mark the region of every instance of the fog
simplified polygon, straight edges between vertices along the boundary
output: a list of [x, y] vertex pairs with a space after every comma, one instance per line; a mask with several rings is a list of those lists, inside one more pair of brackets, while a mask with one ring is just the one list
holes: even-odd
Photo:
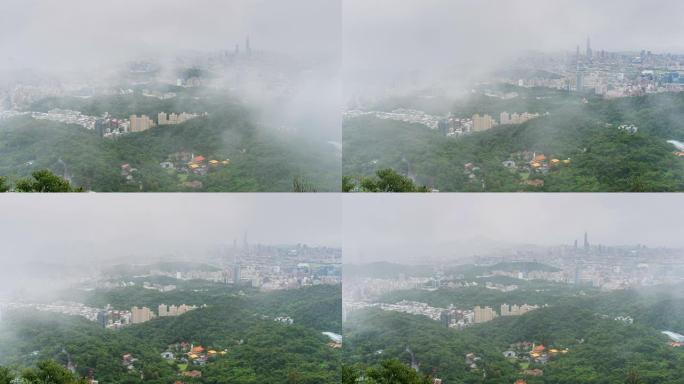
[[171, 55], [190, 50], [206, 51], [219, 50], [232, 50], [236, 44], [244, 45], [247, 35], [260, 49], [293, 55], [338, 57], [340, 36], [340, 1], [297, 0], [285, 2], [270, 0], [233, 0], [229, 1], [209, 0], [190, 1], [184, 0], [148, 0], [142, 1], [126, 0], [109, 3], [83, 0], [68, 0], [56, 2], [43, 0], [5, 0], [0, 7], [0, 68], [74, 69], [134, 59], [142, 56]]
[[684, 203], [684, 197], [676, 194], [412, 194], [376, 195], [343, 195], [344, 262], [349, 264], [382, 261], [401, 263], [427, 263], [437, 260], [449, 260], [453, 261], [502, 248], [526, 245], [571, 245], [577, 239], [581, 243], [585, 230], [592, 244], [615, 245], [643, 245], [654, 248], [661, 247], [684, 248], [683, 229], [679, 207]]
[[457, 0], [397, 1], [385, 0], [348, 0], [343, 3], [343, 63], [347, 92], [353, 92], [356, 87], [368, 87], [367, 82], [395, 83], [409, 79], [427, 84], [449, 81], [462, 85], [506, 64], [511, 59], [527, 51], [573, 52], [577, 44], [584, 48], [587, 37], [591, 37], [593, 50], [622, 51], [684, 52], [684, 32], [681, 28], [680, 16], [684, 11], [684, 3], [676, 0], [666, 0], [653, 2], [636, 0], [610, 0], [606, 1], [574, 0], [547, 1], [543, 0]]
[[0, 199], [0, 230], [3, 239], [0, 251], [0, 291], [34, 283], [40, 288], [86, 274], [95, 267], [120, 263], [141, 263], [164, 260], [201, 261], [221, 247], [231, 247], [236, 239], [241, 246], [245, 236], [250, 244], [284, 245], [306, 244], [310, 246], [341, 246], [339, 197], [334, 195], [259, 194], [122, 194], [27, 195], [9, 194]]
[[[78, 92], [81, 88], [89, 97], [94, 89], [98, 93], [110, 87], [117, 91], [141, 84], [175, 86], [180, 73], [191, 68], [205, 69], [204, 88], [218, 88], [234, 96], [254, 111], [258, 123], [271, 129], [284, 130], [322, 139], [340, 141], [339, 116], [340, 95], [339, 68], [341, 57], [341, 2], [337, 0], [298, 0], [283, 2], [275, 0], [202, 0], [198, 1], [174, 0], [119, 1], [112, 3], [72, 0], [56, 2], [41, 0], [8, 0], [0, 4], [0, 112], [2, 108], [3, 85], [8, 95], [16, 85], [49, 86], [61, 93]], [[136, 77], [129, 73], [131, 63], [150, 63], [153, 69]]]

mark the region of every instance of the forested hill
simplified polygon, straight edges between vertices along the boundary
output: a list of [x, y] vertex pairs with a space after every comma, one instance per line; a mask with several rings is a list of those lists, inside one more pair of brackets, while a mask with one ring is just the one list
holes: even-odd
[[[332, 347], [329, 338], [322, 331], [339, 332], [339, 310], [331, 310], [329, 302], [342, 300], [339, 286], [325, 286], [300, 289], [282, 293], [235, 296], [212, 300], [210, 305], [190, 311], [180, 316], [157, 318], [141, 324], [135, 324], [119, 330], [104, 329], [96, 323], [77, 316], [59, 315], [33, 311], [15, 311], [4, 313], [0, 328], [0, 364], [20, 370], [42, 360], [53, 360], [66, 367], [72, 361], [79, 376], [85, 377], [92, 371], [96, 379], [105, 383], [170, 383], [175, 381], [213, 383], [338, 383], [340, 374], [340, 350]], [[201, 365], [180, 361], [185, 355], [176, 350], [178, 344], [183, 342], [222, 352]], [[122, 362], [127, 353], [136, 359], [131, 368]], [[185, 377], [183, 372], [201, 371], [201, 378]], [[171, 351], [176, 355], [174, 359], [165, 359], [160, 355], [165, 351]], [[279, 315], [294, 319], [293, 324], [277, 321]], [[171, 297], [158, 297], [161, 302], [170, 302]]]
[[[536, 90], [530, 90], [525, 99], [514, 101], [479, 99], [479, 108], [471, 102], [446, 109], [442, 113], [460, 111], [465, 118], [475, 113], [488, 113], [497, 118], [502, 111], [527, 111], [548, 114], [519, 125], [499, 125], [487, 131], [475, 133], [459, 138], [446, 137], [422, 125], [362, 116], [345, 120], [343, 128], [343, 174], [352, 177], [368, 176], [380, 169], [391, 168], [414, 177], [417, 184], [448, 191], [684, 191], [684, 157], [675, 156], [677, 149], [666, 140], [684, 140], [684, 94], [662, 94], [612, 100], [590, 98], [585, 102], [568, 96], [556, 95], [534, 97]], [[546, 159], [569, 160], [548, 166], [548, 172], [530, 172], [524, 169], [528, 162], [527, 153], [544, 154]], [[622, 125], [634, 125], [639, 129], [633, 133], [618, 128]], [[502, 162], [511, 160], [518, 165], [507, 168]]]
[[[295, 179], [318, 191], [336, 191], [340, 189], [340, 175], [339, 158], [332, 144], [294, 132], [282, 132], [270, 127], [262, 127], [257, 124], [253, 113], [236, 103], [196, 105], [196, 101], [179, 105], [162, 100], [150, 101], [143, 96], [118, 97], [111, 96], [96, 103], [70, 100], [64, 101], [47, 100], [35, 108], [44, 109], [56, 106], [74, 109], [96, 117], [107, 111], [125, 119], [131, 114], [146, 114], [156, 119], [156, 112], [183, 111], [209, 113], [180, 124], [159, 126], [140, 132], [124, 134], [114, 139], [102, 139], [93, 131], [74, 125], [33, 119], [27, 116], [14, 117], [0, 122], [0, 174], [13, 181], [39, 169], [49, 169], [59, 175], [67, 175], [75, 186], [95, 191], [292, 191]], [[181, 155], [205, 157], [201, 165], [206, 166], [206, 174], [186, 170], [182, 172], [162, 168], [161, 163], [169, 161], [177, 165], [186, 163], [189, 159], [179, 160]], [[217, 164], [209, 164], [208, 160], [216, 160]]]
[[[352, 312], [345, 323], [345, 363], [358, 371], [378, 366], [385, 360], [398, 359], [408, 366], [412, 360], [410, 350], [422, 373], [441, 378], [444, 383], [481, 383], [484, 376], [487, 383], [512, 383], [519, 379], [531, 384], [554, 383], [558, 384], [585, 383], [679, 383], [684, 372], [684, 349], [671, 345], [661, 330], [684, 330], [684, 304], [680, 289], [661, 288], [642, 291], [633, 290], [572, 296], [561, 299], [548, 295], [554, 304], [527, 313], [521, 316], [500, 317], [486, 323], [475, 324], [462, 330], [445, 328], [440, 322], [426, 317], [375, 309]], [[548, 361], [526, 358], [534, 345], [544, 345]], [[473, 304], [455, 294], [452, 301], [456, 306]], [[518, 357], [505, 357], [506, 351], [513, 351]], [[467, 354], [472, 354], [476, 360], [469, 362]], [[517, 298], [508, 297], [508, 303]]]

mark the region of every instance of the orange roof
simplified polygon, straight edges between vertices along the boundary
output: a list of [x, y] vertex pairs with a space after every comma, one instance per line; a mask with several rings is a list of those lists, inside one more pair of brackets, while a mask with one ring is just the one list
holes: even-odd
[[516, 384], [526, 384], [526, 382], [524, 380], [520, 379], [517, 380], [513, 383]]
[[534, 161], [542, 161], [546, 160], [546, 158], [544, 154], [539, 154], [534, 157]]
[[194, 353], [200, 353], [204, 351], [204, 348], [201, 346], [196, 346], [192, 348], [191, 352]]
[[533, 350], [535, 352], [540, 352], [544, 351], [545, 347], [544, 346], [540, 344], [540, 345], [535, 346]]
[[195, 156], [192, 160], [192, 162], [199, 163], [197, 162], [202, 162], [206, 159], [203, 156], [199, 155], [197, 156]]

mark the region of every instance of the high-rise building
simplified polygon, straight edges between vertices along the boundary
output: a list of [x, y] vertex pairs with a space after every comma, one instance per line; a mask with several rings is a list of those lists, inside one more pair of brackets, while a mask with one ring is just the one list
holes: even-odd
[[103, 310], [102, 310], [97, 313], [97, 322], [102, 328], [106, 328], [106, 326], [108, 322], [108, 316], [107, 311]]
[[168, 306], [164, 304], [160, 304], [158, 307], [158, 315], [159, 317], [163, 317], [168, 316]]
[[474, 114], [472, 118], [473, 124], [473, 131], [475, 132], [484, 131], [490, 129], [496, 125], [496, 121], [489, 115], [486, 114], [482, 116], [478, 114]]
[[510, 122], [510, 116], [508, 112], [504, 111], [505, 112], [501, 112], [500, 117], [500, 124], [504, 125], [505, 124], [509, 124]]
[[593, 53], [591, 47], [590, 41], [590, 37], [587, 37], [586, 46], [586, 57], [590, 60], [592, 57]]
[[168, 117], [166, 113], [164, 112], [159, 112], [158, 115], [158, 125], [163, 125], [167, 124], [168, 120]]
[[484, 307], [476, 306], [473, 311], [474, 315], [473, 323], [482, 323], [490, 321], [497, 317], [497, 314], [491, 307], [487, 306]]
[[154, 313], [147, 307], [137, 308], [139, 307], [135, 306], [131, 309], [131, 323], [134, 324], [142, 323], [150, 320], [155, 317]]
[[440, 322], [443, 327], [448, 328], [451, 322], [451, 315], [448, 310], [447, 312], [446, 310], [440, 313]]
[[590, 247], [590, 245], [588, 239], [588, 234], [585, 230], [584, 237], [584, 247], [585, 251], [588, 251]]
[[249, 35], [247, 35], [245, 43], [245, 50], [248, 55], [251, 54], [250, 40]]
[[129, 119], [130, 121], [130, 132], [139, 132], [147, 130], [151, 128], [155, 125], [154, 121], [147, 116], [142, 114], [139, 118], [137, 115], [131, 115]]
[[576, 90], [579, 92], [583, 90], [584, 86], [584, 76], [582, 71], [580, 67], [578, 66], [576, 70]]

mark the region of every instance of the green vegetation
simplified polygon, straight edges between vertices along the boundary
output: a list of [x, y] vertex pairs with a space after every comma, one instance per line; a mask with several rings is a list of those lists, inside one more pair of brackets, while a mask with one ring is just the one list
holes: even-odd
[[[78, 317], [31, 311], [16, 311], [3, 313], [3, 321], [0, 325], [0, 343], [3, 347], [0, 363], [17, 371], [32, 367], [40, 361], [49, 359], [64, 367], [71, 360], [79, 377], [87, 377], [91, 371], [100, 382], [132, 383], [170, 383], [174, 381], [216, 383], [339, 383], [340, 369], [340, 350], [328, 346], [329, 339], [320, 332], [329, 330], [328, 326], [341, 327], [339, 309], [330, 309], [331, 302], [341, 302], [340, 287], [322, 286], [284, 292], [215, 296], [208, 294], [205, 300], [213, 304], [176, 317], [165, 317], [117, 330], [102, 329], [97, 323]], [[228, 353], [211, 359], [203, 366], [164, 360], [160, 354], [171, 346], [182, 341]], [[172, 302], [174, 292], [160, 293], [155, 304]], [[121, 362], [126, 353], [137, 359], [130, 370]], [[202, 371], [202, 378], [181, 377], [181, 373], [186, 370]], [[101, 292], [96, 292], [92, 301], [104, 301], [114, 296]], [[273, 320], [282, 315], [293, 317], [294, 324], [284, 324]], [[132, 294], [131, 301], [143, 297], [126, 289], [116, 295]]]
[[[568, 293], [545, 291], [538, 296], [525, 299], [516, 291], [507, 293], [487, 293], [485, 288], [448, 290], [440, 289], [441, 293], [425, 292], [422, 297], [410, 290], [396, 298], [425, 301], [434, 305], [452, 303], [461, 308], [476, 305], [495, 305], [500, 302], [519, 303], [547, 300], [548, 306], [517, 317], [502, 317], [461, 330], [443, 328], [440, 322], [425, 317], [374, 309], [353, 312], [344, 324], [345, 344], [344, 359], [347, 369], [357, 373], [381, 367], [390, 359], [398, 359], [405, 367], [412, 361], [411, 352], [420, 368], [420, 373], [440, 378], [446, 383], [512, 383], [520, 378], [531, 384], [554, 383], [679, 383], [684, 374], [684, 349], [670, 346], [661, 330], [684, 330], [684, 292], [681, 287], [667, 287], [607, 292], [589, 290], [579, 293], [567, 286]], [[547, 363], [522, 359], [527, 354], [516, 344], [522, 342], [541, 344], [548, 349], [567, 350], [567, 352], [551, 354]], [[520, 358], [508, 358], [502, 353], [508, 350], [518, 351]], [[471, 366], [466, 357], [470, 353], [477, 357], [476, 366]], [[616, 316], [631, 316], [634, 323], [621, 321]], [[530, 282], [540, 289], [544, 290], [542, 282]], [[544, 372], [540, 377], [533, 374], [535, 368]]]
[[[404, 175], [410, 174], [417, 183], [445, 191], [684, 191], [684, 159], [673, 154], [676, 150], [667, 140], [684, 140], [684, 94], [662, 94], [612, 100], [605, 100], [589, 97], [585, 104], [580, 97], [560, 91], [515, 88], [521, 94], [518, 98], [506, 100], [479, 96], [455, 103], [430, 100], [434, 107], [429, 109], [426, 100], [403, 99], [387, 101], [376, 108], [387, 110], [399, 107], [413, 107], [441, 115], [452, 112], [459, 116], [487, 113], [497, 118], [501, 111], [550, 113], [519, 125], [505, 125], [459, 138], [448, 138], [424, 126], [365, 116], [345, 120], [343, 127], [343, 174], [350, 179], [367, 177], [382, 169], [391, 168]], [[545, 154], [547, 158], [570, 159], [569, 163], [550, 166], [548, 172], [524, 171], [506, 168], [502, 163], [512, 159], [519, 165], [527, 164], [519, 155], [524, 152]], [[620, 124], [635, 124], [639, 132], [631, 133], [616, 129]], [[464, 169], [469, 163], [474, 170]]]
[[363, 377], [366, 383], [373, 384], [433, 384], [429, 376], [421, 376], [412, 369], [395, 359], [381, 362], [379, 366], [370, 368], [362, 372], [358, 372], [354, 368], [347, 366], [343, 366], [343, 373], [342, 384], [355, 384], [360, 377]]
[[[156, 127], [143, 132], [126, 134], [114, 139], [100, 139], [95, 132], [76, 126], [18, 116], [0, 123], [0, 174], [12, 182], [38, 169], [49, 169], [59, 174], [70, 173], [73, 184], [86, 190], [103, 191], [206, 191], [210, 192], [231, 191], [293, 191], [293, 180], [306, 180], [307, 190], [336, 191], [340, 189], [339, 159], [324, 141], [297, 134], [287, 134], [257, 125], [254, 114], [231, 99], [221, 95], [196, 94], [189, 90], [180, 92], [177, 98], [167, 100], [145, 97], [139, 94], [95, 97], [89, 100], [70, 97], [44, 99], [31, 108], [37, 111], [46, 111], [55, 107], [73, 109], [89, 115], [100, 116], [106, 112], [117, 118], [127, 118], [132, 114], [145, 114], [155, 118], [160, 111], [208, 112], [208, 115], [189, 120], [182, 124]], [[206, 175], [161, 168], [160, 164], [178, 153], [194, 154], [221, 161], [229, 159], [229, 164], [209, 165]], [[125, 163], [134, 170], [124, 175], [121, 168]]]
[[40, 170], [32, 173], [30, 178], [18, 180], [14, 188], [14, 192], [82, 192], [82, 188], [73, 188], [68, 181], [54, 174], [48, 170]]
[[418, 188], [410, 178], [401, 175], [391, 169], [383, 169], [376, 171], [375, 177], [360, 177], [358, 185], [348, 176], [343, 177], [342, 184], [343, 192], [429, 192], [428, 188], [424, 186]]
[[20, 377], [22, 384], [86, 384], [87, 380], [78, 377], [69, 371], [53, 361], [39, 361], [34, 368], [25, 369], [20, 373], [15, 375], [7, 368], [0, 367], [0, 384], [8, 384], [13, 383], [16, 377]]

